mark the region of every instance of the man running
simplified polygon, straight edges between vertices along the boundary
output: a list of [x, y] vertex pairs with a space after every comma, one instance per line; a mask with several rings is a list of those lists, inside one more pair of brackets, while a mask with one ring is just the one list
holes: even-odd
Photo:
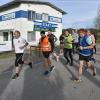
[[60, 44], [60, 55], [63, 55], [64, 43], [64, 33], [62, 33], [59, 38]]
[[72, 30], [73, 43], [73, 54], [77, 53], [78, 43], [79, 36], [76, 30]]
[[79, 38], [80, 36], [79, 41], [79, 76], [77, 80], [73, 80], [76, 82], [81, 82], [82, 80], [83, 67], [84, 63], [86, 63], [88, 67], [92, 69], [93, 73], [93, 76], [97, 75], [96, 74], [96, 72], [93, 65], [92, 65], [90, 61], [91, 55], [92, 54], [91, 50], [93, 47], [92, 41], [91, 40], [86, 33], [86, 30], [82, 29], [80, 29], [79, 32]]
[[51, 46], [48, 36], [45, 35], [45, 31], [41, 31], [40, 33], [41, 37], [39, 43], [40, 50], [42, 51], [44, 58], [44, 64], [45, 70], [44, 75], [48, 75], [50, 71], [51, 72], [54, 68], [54, 66], [53, 66], [51, 61], [49, 57], [51, 52]]
[[[13, 39], [14, 43], [15, 54], [16, 56], [15, 63], [16, 71], [12, 78], [12, 79], [16, 79], [19, 75], [23, 64], [24, 64], [24, 61], [22, 59], [24, 52], [25, 48], [28, 44], [28, 43], [25, 39], [21, 38], [20, 34], [21, 36], [21, 33], [20, 32], [16, 30], [13, 34], [14, 40]], [[26, 63], [31, 67], [29, 68], [32, 68], [32, 64], [30, 61], [29, 63], [25, 62]]]
[[[69, 30], [65, 30], [64, 43], [64, 56], [66, 59], [67, 60], [66, 64], [70, 63], [70, 66], [73, 66], [73, 61], [72, 48], [73, 39], [71, 33], [70, 35]], [[69, 58], [70, 58], [70, 59], [69, 60]]]
[[57, 41], [57, 37], [53, 34], [51, 29], [48, 30], [48, 35], [47, 35], [49, 39], [51, 46], [51, 55], [49, 56], [53, 56], [57, 59], [55, 60], [58, 61], [58, 57], [56, 53], [54, 52], [55, 46], [55, 42]]

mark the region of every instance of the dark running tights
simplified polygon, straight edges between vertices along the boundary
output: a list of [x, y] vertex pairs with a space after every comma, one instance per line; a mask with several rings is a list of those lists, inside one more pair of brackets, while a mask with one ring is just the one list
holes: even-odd
[[[66, 58], [67, 62], [73, 63], [73, 58], [72, 53], [72, 49], [70, 49], [64, 48], [64, 57]], [[70, 57], [70, 61], [69, 59]]]

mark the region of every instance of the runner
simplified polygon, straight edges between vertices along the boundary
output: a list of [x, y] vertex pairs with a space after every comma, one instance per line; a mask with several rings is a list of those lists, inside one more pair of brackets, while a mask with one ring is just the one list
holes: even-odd
[[95, 64], [96, 61], [94, 55], [94, 49], [96, 45], [95, 38], [93, 34], [91, 34], [91, 33], [88, 29], [87, 34], [91, 40], [94, 47], [90, 50], [92, 51], [91, 60], [93, 60]]
[[44, 65], [46, 72], [45, 70], [44, 75], [48, 75], [50, 71], [51, 72], [54, 68], [54, 66], [53, 66], [51, 61], [49, 57], [51, 52], [51, 46], [48, 36], [45, 35], [45, 31], [41, 31], [40, 33], [41, 37], [39, 42], [40, 50], [42, 51], [44, 58]]
[[60, 44], [60, 55], [63, 55], [64, 43], [64, 33], [62, 33], [59, 38]]
[[80, 81], [81, 83], [82, 79], [83, 67], [84, 63], [86, 63], [88, 67], [92, 69], [93, 73], [93, 76], [97, 75], [96, 74], [96, 72], [93, 65], [92, 65], [90, 61], [91, 55], [92, 54], [91, 50], [93, 47], [92, 41], [91, 40], [86, 33], [86, 30], [82, 29], [80, 29], [79, 32], [79, 38], [80, 36], [79, 41], [79, 51], [80, 49], [79, 54], [79, 62], [80, 60], [79, 65], [79, 75], [78, 79], [74, 80], [74, 81], [79, 83]]
[[[90, 30], [87, 30], [87, 34], [90, 39], [91, 39], [93, 46], [95, 46], [96, 45], [95, 40], [95, 38], [93, 34], [91, 34]], [[93, 50], [95, 49], [93, 48], [92, 47], [91, 52], [92, 52], [90, 60], [92, 65], [94, 66], [95, 61], [96, 62]], [[88, 68], [85, 64], [84, 68], [87, 72], [88, 70]], [[95, 69], [96, 71], [96, 68]]]
[[[65, 30], [64, 43], [64, 57], [66, 58], [67, 62], [66, 64], [70, 63], [70, 66], [73, 66], [73, 61], [72, 48], [73, 39], [71, 33], [70, 35], [69, 30]], [[70, 59], [69, 60], [69, 58], [70, 58]]]
[[16, 72], [13, 76], [12, 79], [16, 79], [19, 75], [23, 64], [25, 63], [29, 65], [30, 67], [31, 69], [32, 67], [32, 63], [30, 62], [28, 63], [23, 61], [22, 59], [24, 52], [25, 48], [28, 44], [28, 43], [25, 39], [21, 38], [20, 34], [21, 36], [21, 33], [20, 32], [16, 30], [13, 34], [14, 38], [14, 46], [16, 58], [15, 61]]
[[73, 54], [77, 53], [78, 44], [79, 34], [78, 36], [77, 30], [72, 30], [73, 43]]
[[51, 59], [53, 55], [56, 59], [56, 61], [59, 61], [59, 56], [55, 53], [54, 48], [55, 50], [55, 43], [57, 40], [56, 36], [53, 34], [51, 29], [48, 30], [48, 35], [46, 35], [50, 38], [49, 39], [51, 46], [51, 53], [50, 57]]

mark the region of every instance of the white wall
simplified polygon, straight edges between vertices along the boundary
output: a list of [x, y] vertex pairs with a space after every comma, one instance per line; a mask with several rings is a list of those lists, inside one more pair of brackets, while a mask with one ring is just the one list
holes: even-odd
[[[18, 19], [14, 19], [3, 21], [0, 22], [0, 30], [6, 30], [10, 29], [15, 30], [19, 30], [21, 32], [21, 36], [27, 40], [27, 32], [29, 31], [33, 31], [34, 26], [34, 22], [33, 21], [29, 21], [25, 18], [16, 18]], [[21, 10], [27, 11], [30, 10], [36, 11], [36, 13], [41, 13], [39, 14], [46, 13], [50, 15], [48, 16], [52, 16], [62, 18], [62, 13], [51, 7], [47, 5], [33, 4], [22, 4], [17, 8], [11, 9], [0, 13], [0, 15], [2, 15], [14, 12]], [[59, 24], [56, 26], [59, 28], [56, 28], [56, 32], [53, 33], [57, 36], [58, 39], [59, 37], [62, 32], [62, 23], [50, 22], [49, 23]], [[9, 41], [5, 44], [8, 45], [4, 47], [4, 46], [2, 47], [0, 44], [0, 48], [3, 48], [2, 50], [5, 49], [5, 50], [7, 49], [11, 49], [11, 41]], [[40, 32], [37, 31], [35, 32], [36, 36], [36, 41], [37, 39], [36, 43], [38, 43], [40, 36]], [[2, 41], [2, 37], [0, 35], [0, 42]]]
[[21, 4], [20, 8], [23, 10], [27, 10], [26, 11], [28, 10], [26, 9], [36, 11], [38, 13], [42, 13], [40, 14], [45, 13], [50, 14], [52, 16], [58, 17], [62, 18], [62, 13], [51, 7], [47, 5], [35, 4]]
[[[41, 13], [46, 13], [50, 15], [48, 16], [52, 16], [62, 18], [62, 13], [56, 10], [49, 6], [45, 5], [31, 4], [21, 4], [21, 7], [20, 8], [24, 10], [28, 10], [26, 9], [36, 11], [38, 13], [43, 14]], [[49, 23], [58, 24], [57, 27], [59, 28], [56, 28], [56, 32], [53, 33], [57, 36], [57, 37], [59, 41], [59, 36], [61, 35], [62, 31], [62, 23], [51, 22]], [[33, 27], [31, 27], [32, 24], [33, 23], [29, 22], [27, 24], [26, 29], [30, 30], [28, 29], [30, 28], [31, 31]], [[36, 32], [36, 37], [38, 41], [40, 37], [40, 32]], [[27, 26], [31, 26], [29, 27], [27, 27]], [[58, 41], [57, 41], [58, 43], [60, 42]], [[25, 21], [24, 24], [25, 26]], [[29, 24], [31, 23], [31, 25]], [[35, 25], [33, 25], [33, 26], [34, 26]]]

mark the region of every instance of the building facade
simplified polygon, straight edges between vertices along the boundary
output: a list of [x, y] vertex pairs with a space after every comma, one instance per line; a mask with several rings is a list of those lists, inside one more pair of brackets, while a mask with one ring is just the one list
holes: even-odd
[[11, 51], [13, 47], [13, 34], [12, 36], [13, 31], [18, 30], [21, 32], [21, 36], [27, 40], [30, 44], [31, 45], [37, 45], [38, 42], [40, 37], [40, 31], [43, 30], [48, 31], [48, 29], [52, 29], [53, 33], [59, 38], [59, 37], [62, 32], [62, 15], [67, 13], [64, 11], [48, 2], [43, 1], [25, 0], [15, 0], [13, 1], [8, 3], [4, 5], [0, 6], [0, 52], [5, 51]]

